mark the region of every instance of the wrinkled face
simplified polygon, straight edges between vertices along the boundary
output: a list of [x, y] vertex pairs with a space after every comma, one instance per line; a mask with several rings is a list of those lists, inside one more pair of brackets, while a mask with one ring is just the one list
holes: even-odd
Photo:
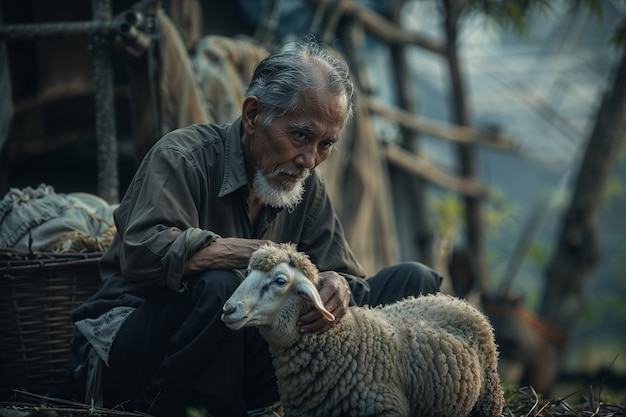
[[254, 177], [253, 184], [259, 198], [267, 204], [263, 199], [273, 192], [285, 195], [291, 195], [289, 200], [299, 200], [302, 194], [300, 190], [305, 179], [312, 170], [327, 159], [337, 141], [346, 116], [347, 102], [345, 95], [338, 96], [325, 90], [307, 90], [301, 93], [298, 106], [295, 111], [278, 117], [267, 127], [262, 123], [263, 107], [256, 97], [248, 97], [244, 102], [243, 120], [244, 132], [243, 142], [246, 155], [248, 172]]

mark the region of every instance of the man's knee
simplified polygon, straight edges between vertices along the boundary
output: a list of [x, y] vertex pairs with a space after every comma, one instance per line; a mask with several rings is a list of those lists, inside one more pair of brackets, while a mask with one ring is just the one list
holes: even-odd
[[208, 270], [189, 277], [187, 284], [187, 291], [190, 291], [194, 298], [203, 302], [207, 302], [207, 300], [214, 300], [219, 303], [225, 302], [240, 284], [243, 277], [238, 271], [225, 270]]
[[403, 262], [385, 268], [374, 276], [368, 279], [368, 283], [370, 287], [368, 302], [373, 305], [380, 304], [388, 304], [409, 296], [418, 296], [424, 294], [435, 293], [439, 291], [442, 278], [439, 274], [432, 269], [420, 263], [414, 262]]
[[395, 275], [404, 277], [403, 279], [407, 280], [407, 287], [416, 289], [419, 293], [414, 295], [433, 293], [439, 292], [442, 280], [442, 276], [430, 267], [418, 262], [404, 262], [396, 265]]

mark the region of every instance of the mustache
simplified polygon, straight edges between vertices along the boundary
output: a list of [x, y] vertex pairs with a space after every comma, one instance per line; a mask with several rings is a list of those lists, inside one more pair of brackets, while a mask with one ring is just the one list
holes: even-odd
[[298, 177], [302, 179], [306, 178], [310, 173], [309, 169], [303, 168], [299, 168], [295, 167], [293, 168], [280, 168], [271, 173], [265, 176], [269, 179], [273, 179], [282, 174], [294, 176]]

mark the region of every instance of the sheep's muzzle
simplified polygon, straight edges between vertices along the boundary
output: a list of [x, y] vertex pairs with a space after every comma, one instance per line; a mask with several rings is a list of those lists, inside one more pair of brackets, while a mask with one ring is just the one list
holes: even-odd
[[238, 330], [245, 326], [248, 320], [248, 316], [246, 315], [245, 310], [241, 305], [241, 302], [235, 302], [227, 301], [222, 308], [223, 312], [221, 318], [227, 327], [234, 330]]

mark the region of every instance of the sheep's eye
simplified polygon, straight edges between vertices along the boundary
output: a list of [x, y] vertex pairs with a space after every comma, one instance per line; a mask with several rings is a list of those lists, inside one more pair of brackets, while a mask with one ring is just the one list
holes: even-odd
[[282, 287], [286, 285], [287, 284], [287, 280], [285, 276], [283, 275], [279, 275], [274, 279], [274, 283], [279, 286]]

